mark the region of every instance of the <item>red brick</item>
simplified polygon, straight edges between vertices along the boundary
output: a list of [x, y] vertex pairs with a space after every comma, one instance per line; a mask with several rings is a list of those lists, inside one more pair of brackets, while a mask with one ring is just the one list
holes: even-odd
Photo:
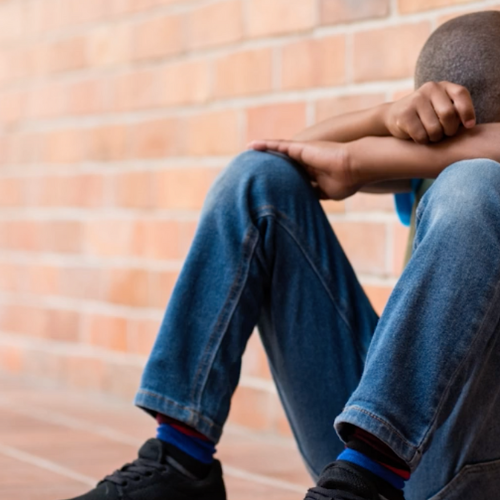
[[310, 29], [315, 25], [316, 3], [314, 0], [249, 0], [247, 7], [247, 32], [250, 37], [273, 35]]
[[130, 127], [130, 140], [129, 149], [131, 158], [162, 158], [168, 156], [173, 156], [183, 154], [183, 137], [182, 124], [180, 120], [172, 119], [161, 119], [146, 122], [136, 123]]
[[276, 429], [279, 435], [290, 438], [294, 438], [290, 425], [283, 408], [280, 404], [280, 410], [276, 419]]
[[51, 132], [46, 135], [44, 147], [44, 161], [51, 163], [74, 163], [83, 159], [84, 148], [82, 142], [85, 132], [77, 129], [66, 129]]
[[321, 24], [338, 24], [362, 20], [372, 18], [379, 18], [388, 16], [390, 9], [390, 0], [374, 0], [358, 2], [354, 2], [351, 0], [320, 0], [320, 14]]
[[79, 314], [73, 311], [53, 309], [46, 309], [34, 307], [11, 304], [5, 314], [1, 315], [2, 328], [5, 330], [19, 333], [24, 335], [52, 340], [71, 342], [77, 341], [79, 336], [80, 318]]
[[166, 67], [164, 77], [164, 84], [161, 92], [162, 96], [160, 100], [163, 105], [176, 105], [198, 103], [206, 102], [210, 96], [210, 76], [208, 62], [201, 60], [197, 61], [189, 61], [170, 65]]
[[0, 45], [8, 44], [12, 44], [20, 40], [24, 33], [23, 28], [23, 16], [24, 12], [23, 10], [24, 4], [17, 2], [5, 2], [5, 1], [0, 4]]
[[69, 85], [67, 92], [67, 97], [66, 108], [67, 113], [79, 115], [84, 114], [93, 114], [101, 112], [104, 110], [105, 88], [101, 81], [97, 80], [85, 80]]
[[181, 2], [184, 0], [110, 0], [112, 7], [112, 12], [115, 14], [120, 14], [143, 11], [157, 6], [163, 5], [167, 5]]
[[386, 272], [386, 246], [387, 248], [386, 236], [387, 226], [383, 223], [348, 221], [338, 221], [333, 224], [334, 230], [348, 258], [357, 272], [373, 274], [382, 274]]
[[178, 272], [151, 272], [149, 279], [150, 305], [153, 307], [164, 310], [167, 305], [178, 277]]
[[215, 74], [214, 93], [216, 97], [229, 97], [266, 92], [272, 90], [272, 51], [268, 48], [234, 53], [220, 58], [215, 63]]
[[139, 387], [142, 372], [143, 370], [141, 366], [121, 363], [107, 363], [103, 365], [104, 371], [101, 390], [106, 393], [111, 394], [127, 401], [132, 401]]
[[232, 110], [218, 111], [190, 117], [187, 121], [186, 146], [187, 154], [196, 156], [203, 155], [227, 155], [236, 153], [239, 149], [241, 145], [239, 130], [238, 112]]
[[13, 265], [10, 263], [2, 262], [0, 265], [0, 289], [4, 291], [13, 292], [18, 292], [22, 287], [22, 283], [24, 280], [24, 275], [22, 272], [21, 266]]
[[86, 39], [81, 37], [76, 37], [56, 42], [49, 47], [49, 57], [48, 66], [50, 71], [55, 72], [59, 72], [75, 70], [83, 68], [88, 65], [88, 59]]
[[80, 390], [103, 391], [104, 387], [104, 362], [100, 359], [85, 357], [69, 356], [65, 358], [60, 359], [64, 372], [59, 376], [67, 386]]
[[120, 25], [106, 24], [104, 27], [93, 31], [89, 36], [88, 43], [88, 59], [89, 65], [97, 67], [115, 65], [130, 60], [132, 47], [131, 38], [131, 31], [129, 25]]
[[99, 315], [92, 315], [89, 319], [89, 326], [88, 339], [91, 345], [117, 351], [127, 351], [127, 322], [124, 318]]
[[364, 289], [373, 307], [379, 316], [381, 315], [392, 291], [392, 288], [384, 286], [365, 285]]
[[243, 21], [242, 2], [234, 0], [225, 0], [195, 8], [191, 12], [189, 19], [189, 44], [190, 48], [199, 48], [219, 44], [226, 44], [240, 40], [243, 35]]
[[170, 169], [159, 171], [153, 174], [154, 197], [155, 207], [164, 209], [179, 210], [199, 210], [202, 206], [207, 193], [210, 187], [213, 183], [220, 170], [212, 168], [184, 168], [182, 169]]
[[62, 115], [66, 109], [67, 89], [63, 84], [54, 82], [31, 90], [30, 93], [27, 104], [27, 112], [30, 117], [40, 118], [41, 117], [53, 117]]
[[128, 320], [128, 330], [127, 345], [129, 352], [141, 355], [148, 355], [151, 351], [160, 325], [160, 321], [146, 320]]
[[394, 212], [394, 198], [392, 194], [378, 194], [358, 193], [346, 200], [346, 207], [348, 212], [371, 212], [375, 211]]
[[27, 251], [39, 250], [41, 245], [41, 238], [42, 234], [40, 225], [33, 221], [19, 220], [12, 220], [4, 223], [3, 234], [0, 234], [0, 241], [5, 248]]
[[0, 289], [4, 291], [11, 292], [17, 292], [22, 291], [25, 285], [26, 279], [26, 274], [23, 267], [24, 266], [12, 264], [11, 262], [2, 262], [0, 265]]
[[119, 76], [111, 83], [113, 95], [111, 99], [112, 103], [111, 108], [118, 111], [124, 111], [155, 107], [161, 103], [164, 87], [163, 80], [164, 76], [161, 71], [155, 69], [151, 70], [141, 70]]
[[152, 206], [154, 202], [152, 188], [152, 174], [149, 172], [129, 172], [120, 174], [115, 177], [115, 203], [120, 206], [139, 208], [147, 208]]
[[101, 175], [93, 174], [81, 174], [83, 175], [71, 176], [66, 178], [65, 186], [67, 191], [65, 204], [69, 206], [86, 207], [99, 207], [104, 205], [105, 185], [105, 180]]
[[41, 308], [30, 307], [17, 304], [9, 304], [8, 307], [2, 305], [0, 317], [0, 326], [2, 330], [11, 333], [15, 333], [37, 337], [43, 337], [46, 330], [47, 318], [47, 311]]
[[23, 183], [21, 179], [17, 178], [0, 178], [0, 206], [6, 207], [9, 206], [18, 206], [23, 204]]
[[273, 429], [274, 419], [272, 402], [273, 402], [273, 394], [266, 391], [240, 386], [236, 390], [232, 400], [230, 419], [231, 423], [243, 426], [258, 431], [270, 431]]
[[356, 111], [373, 107], [384, 102], [385, 98], [384, 94], [362, 94], [360, 95], [353, 95], [329, 98], [317, 101], [316, 106], [316, 122], [320, 122], [332, 117]]
[[83, 225], [81, 222], [69, 220], [52, 220], [43, 224], [40, 236], [42, 247], [45, 251], [51, 252], [70, 253], [77, 253], [82, 249], [83, 237]]
[[68, 16], [67, 17], [67, 23], [82, 23], [92, 21], [101, 20], [109, 14], [110, 0], [87, 0], [83, 2], [80, 0], [66, 0]]
[[99, 301], [104, 300], [104, 284], [105, 272], [98, 268], [84, 267], [62, 267], [58, 269], [57, 278], [57, 290], [59, 295], [72, 298]]
[[61, 341], [72, 342], [77, 342], [79, 339], [79, 332], [81, 316], [75, 311], [57, 310], [53, 309], [47, 311], [47, 319], [44, 334], [44, 338]]
[[14, 91], [4, 94], [0, 98], [0, 120], [7, 125], [12, 125], [24, 118], [26, 113], [26, 103], [29, 94], [17, 91]]
[[43, 155], [43, 149], [46, 138], [39, 133], [23, 133], [16, 136], [12, 144], [12, 149], [9, 151], [10, 155], [9, 161], [14, 164], [21, 163], [39, 163]]
[[59, 0], [43, 0], [45, 1], [29, 2], [27, 3], [26, 20], [29, 27], [35, 33], [46, 33], [62, 27], [67, 20], [67, 2]]
[[131, 255], [134, 235], [136, 230], [136, 222], [128, 220], [101, 219], [88, 221], [85, 228], [85, 248], [86, 252], [92, 255], [107, 256], [124, 256]]
[[135, 26], [132, 34], [133, 44], [133, 57], [140, 60], [145, 59], [162, 57], [176, 54], [182, 51], [185, 45], [184, 36], [184, 25], [185, 21], [182, 15], [173, 15], [164, 17], [158, 17], [151, 20], [145, 21]]
[[46, 295], [55, 295], [58, 291], [58, 278], [59, 274], [57, 268], [52, 266], [46, 265], [35, 264], [26, 267], [26, 273], [28, 278], [25, 284], [27, 291], [30, 293]]
[[254, 333], [250, 338], [243, 357], [242, 370], [242, 375], [247, 376], [255, 377], [267, 380], [272, 380], [272, 377], [267, 357], [258, 334]]
[[247, 142], [256, 139], [261, 139], [265, 138], [270, 139], [291, 139], [294, 135], [302, 130], [306, 127], [306, 107], [305, 103], [285, 103], [252, 108], [247, 110]]
[[345, 36], [333, 36], [328, 38], [303, 40], [289, 44], [283, 48], [282, 67], [282, 88], [287, 89], [332, 86], [345, 82]]
[[434, 9], [447, 6], [459, 4], [470, 3], [475, 0], [398, 0], [398, 8], [400, 12], [405, 14], [415, 12]]
[[399, 223], [395, 223], [392, 229], [393, 231], [393, 261], [392, 272], [395, 276], [399, 276], [402, 272], [404, 268], [407, 249], [409, 241], [409, 228]]
[[86, 134], [86, 148], [85, 155], [89, 160], [100, 161], [111, 161], [124, 159], [128, 154], [128, 145], [129, 143], [127, 126], [121, 125], [108, 125], [88, 130]]
[[24, 358], [23, 354], [22, 349], [11, 346], [3, 346], [0, 352], [0, 365], [2, 369], [15, 374], [19, 374], [23, 371], [24, 367]]
[[115, 268], [110, 270], [108, 274], [107, 296], [107, 300], [115, 304], [137, 307], [151, 307], [150, 285], [149, 278], [149, 273], [141, 269], [119, 269]]
[[181, 223], [174, 221], [152, 220], [150, 221], [142, 221], [138, 222], [134, 239], [134, 251], [137, 256], [145, 258], [158, 259], [178, 259], [182, 257], [181, 252]]
[[354, 34], [354, 65], [353, 72], [355, 81], [360, 82], [372, 80], [379, 80], [404, 78], [413, 76], [414, 68], [421, 49], [431, 32], [431, 24], [427, 21], [414, 24], [409, 24], [394, 26]]

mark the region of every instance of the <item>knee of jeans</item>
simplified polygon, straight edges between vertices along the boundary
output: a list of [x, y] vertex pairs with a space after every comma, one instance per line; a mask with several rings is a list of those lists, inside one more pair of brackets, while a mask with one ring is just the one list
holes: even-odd
[[311, 189], [305, 173], [291, 160], [274, 154], [249, 150], [238, 155], [218, 176], [210, 190], [206, 200], [206, 206], [236, 198], [241, 200], [243, 198], [248, 199], [253, 196], [259, 198], [259, 202], [270, 202], [277, 197], [297, 192], [298, 190]]
[[500, 216], [500, 164], [486, 158], [460, 161], [449, 166], [441, 173], [425, 196], [417, 211], [417, 219], [421, 219], [424, 213], [434, 222], [448, 222], [457, 225], [471, 227], [471, 223], [483, 220], [489, 215], [496, 217]]

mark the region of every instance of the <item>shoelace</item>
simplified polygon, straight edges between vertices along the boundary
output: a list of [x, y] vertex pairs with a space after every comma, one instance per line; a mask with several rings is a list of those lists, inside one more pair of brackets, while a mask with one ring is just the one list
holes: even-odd
[[335, 490], [318, 487], [313, 488], [309, 489], [306, 495], [305, 500], [360, 500], [360, 497], [351, 493], [339, 490]]
[[112, 474], [105, 477], [100, 483], [106, 482], [110, 482], [116, 485], [120, 491], [122, 487], [126, 486], [131, 481], [138, 481], [145, 477], [151, 477], [156, 472], [163, 472], [169, 469], [169, 465], [158, 463], [158, 462], [142, 458], [138, 458], [133, 462], [125, 465], [120, 469], [116, 471]]

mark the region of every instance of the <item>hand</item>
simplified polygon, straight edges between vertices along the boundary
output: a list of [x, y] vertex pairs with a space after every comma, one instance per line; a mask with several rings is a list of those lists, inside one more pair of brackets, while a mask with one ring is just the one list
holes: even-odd
[[393, 136], [400, 139], [411, 139], [420, 144], [425, 144], [429, 142], [438, 142], [446, 136], [454, 136], [462, 125], [466, 128], [473, 128], [476, 123], [474, 108], [470, 94], [465, 87], [449, 82], [427, 82], [410, 95], [390, 104], [385, 110], [384, 123], [389, 133]]
[[344, 144], [321, 141], [296, 141], [274, 140], [260, 140], [249, 143], [249, 148], [260, 151], [274, 151], [282, 153], [297, 161], [302, 165], [309, 176], [313, 185], [317, 191], [320, 198], [327, 199], [341, 200], [352, 195], [360, 189], [361, 185], [354, 181], [347, 150]]

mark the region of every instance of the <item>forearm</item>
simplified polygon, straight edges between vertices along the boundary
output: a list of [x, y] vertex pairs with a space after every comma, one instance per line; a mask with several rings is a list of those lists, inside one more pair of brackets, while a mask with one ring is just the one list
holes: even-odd
[[364, 110], [345, 114], [328, 119], [318, 124], [306, 129], [295, 136], [293, 140], [302, 141], [327, 141], [343, 143], [354, 141], [361, 138], [369, 136], [383, 136], [390, 135], [384, 123], [384, 114], [387, 108], [388, 104], [383, 104]]
[[401, 140], [390, 137], [366, 137], [346, 144], [353, 174], [357, 182], [364, 186], [376, 183], [398, 179], [427, 178], [435, 178], [449, 165], [459, 160], [478, 158], [488, 158], [500, 162], [500, 123], [477, 126], [454, 137], [436, 144], [426, 145], [420, 145], [410, 141]]

